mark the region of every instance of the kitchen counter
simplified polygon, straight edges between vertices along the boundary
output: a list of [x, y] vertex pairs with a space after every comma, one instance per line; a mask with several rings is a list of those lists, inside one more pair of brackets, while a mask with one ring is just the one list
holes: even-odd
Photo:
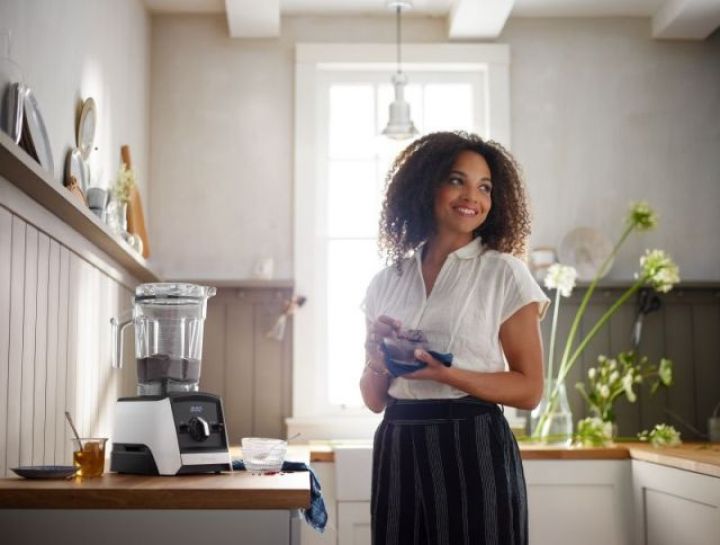
[[45, 480], [28, 480], [20, 478], [0, 479], [0, 508], [67, 509], [286, 509], [308, 508], [310, 502], [310, 482], [308, 472], [281, 473], [270, 475], [257, 475], [239, 471], [231, 473], [175, 476], [149, 476], [106, 474], [97, 479]]
[[[94, 479], [46, 480], [29, 480], [18, 477], [0, 479], [0, 509], [16, 508], [67, 509], [271, 509], [292, 509], [307, 508], [310, 503], [310, 484], [309, 473], [304, 471], [262, 475], [242, 471], [208, 474], [173, 476], [152, 476], [105, 473], [102, 477]], [[307, 446], [289, 445], [286, 459], [306, 463], [310, 460]], [[232, 459], [243, 457], [241, 448], [234, 446], [229, 449]]]
[[[609, 447], [559, 447], [525, 443], [520, 442], [520, 448], [522, 460], [608, 460], [635, 459], [716, 477], [720, 477], [720, 443], [688, 443], [675, 447], [665, 447], [657, 448], [644, 443], [624, 443]], [[334, 448], [359, 446], [354, 444], [342, 445], [310, 445], [310, 463], [327, 462], [331, 463], [335, 461]], [[368, 443], [367, 448], [372, 448]]]
[[688, 443], [673, 447], [655, 448], [644, 443], [634, 443], [626, 446], [632, 459], [685, 470], [701, 474], [720, 478], [720, 443]]

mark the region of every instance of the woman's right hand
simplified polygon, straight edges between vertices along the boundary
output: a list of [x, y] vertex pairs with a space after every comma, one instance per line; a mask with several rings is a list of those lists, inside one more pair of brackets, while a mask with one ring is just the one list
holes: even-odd
[[382, 349], [382, 343], [384, 338], [388, 337], [392, 338], [396, 337], [402, 326], [401, 322], [383, 314], [377, 320], [367, 323], [366, 352], [371, 365], [376, 369], [385, 369], [384, 355]]

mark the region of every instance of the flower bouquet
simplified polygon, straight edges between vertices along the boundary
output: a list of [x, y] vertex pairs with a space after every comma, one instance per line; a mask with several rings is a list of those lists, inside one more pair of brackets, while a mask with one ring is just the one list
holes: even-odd
[[[678, 268], [662, 250], [647, 250], [640, 260], [640, 270], [635, 276], [635, 281], [610, 307], [596, 322], [582, 339], [575, 343], [576, 338], [582, 318], [599, 281], [606, 273], [612, 261], [627, 238], [635, 231], [644, 231], [654, 228], [657, 224], [657, 217], [647, 203], [640, 202], [631, 206], [624, 231], [608, 256], [602, 264], [589, 286], [576, 313], [567, 336], [564, 348], [557, 371], [557, 376], [553, 376], [553, 369], [557, 306], [559, 299], [557, 294], [554, 312], [548, 368], [550, 389], [546, 391], [547, 402], [540, 405], [544, 408], [533, 418], [534, 426], [531, 434], [532, 438], [546, 442], [567, 442], [567, 437], [553, 438], [548, 423], [557, 407], [558, 398], [564, 390], [564, 382], [569, 372], [597, 333], [604, 327], [614, 313], [641, 288], [647, 286], [664, 293], [669, 291], [679, 280]], [[559, 283], [556, 288], [561, 293]]]

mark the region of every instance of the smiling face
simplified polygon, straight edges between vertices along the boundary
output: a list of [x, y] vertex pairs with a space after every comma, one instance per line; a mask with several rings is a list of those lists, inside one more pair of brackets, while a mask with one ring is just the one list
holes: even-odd
[[482, 225], [491, 209], [492, 203], [491, 193], [492, 189], [491, 172], [486, 160], [478, 153], [467, 150], [459, 154], [448, 175], [436, 191], [434, 205], [434, 212], [437, 234], [455, 234], [469, 242], [473, 237], [473, 232]]

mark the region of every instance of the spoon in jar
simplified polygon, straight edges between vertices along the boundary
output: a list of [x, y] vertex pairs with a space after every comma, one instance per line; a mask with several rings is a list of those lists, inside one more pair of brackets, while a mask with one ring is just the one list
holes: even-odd
[[83, 450], [83, 446], [81, 441], [80, 436], [76, 428], [75, 427], [69, 412], [65, 410], [65, 416], [75, 436], [78, 443], [79, 449], [81, 451]]

